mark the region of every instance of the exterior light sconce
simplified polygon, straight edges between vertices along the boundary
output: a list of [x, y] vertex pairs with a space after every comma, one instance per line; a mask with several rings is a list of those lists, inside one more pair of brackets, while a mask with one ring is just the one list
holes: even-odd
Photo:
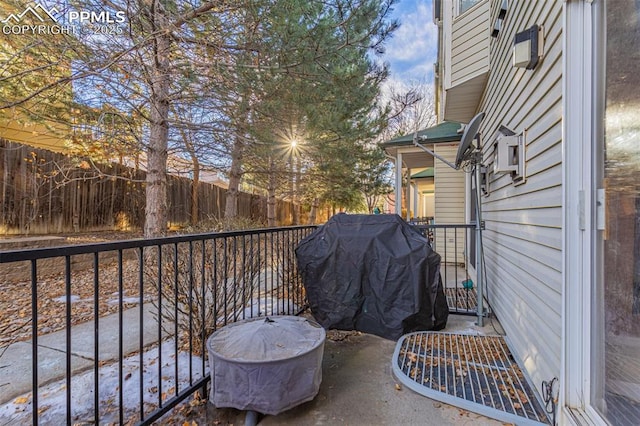
[[510, 173], [514, 184], [520, 184], [525, 182], [525, 132], [517, 134], [504, 126], [500, 126], [498, 131], [500, 135], [497, 138], [494, 144], [492, 173], [496, 176]]
[[528, 69], [534, 69], [537, 65], [543, 53], [543, 45], [542, 26], [534, 25], [526, 30], [516, 34], [514, 39], [513, 58], [513, 66], [516, 67]]
[[493, 28], [491, 33], [491, 37], [497, 38], [502, 28], [502, 25], [505, 18], [508, 6], [508, 0], [503, 0], [500, 7], [496, 21], [494, 23]]

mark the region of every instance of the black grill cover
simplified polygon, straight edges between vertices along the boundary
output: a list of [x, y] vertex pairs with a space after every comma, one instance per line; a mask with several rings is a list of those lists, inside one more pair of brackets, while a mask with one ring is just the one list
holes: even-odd
[[394, 340], [409, 332], [419, 330], [439, 330], [445, 327], [448, 315], [448, 309], [440, 275], [440, 255], [432, 250], [427, 240], [397, 215], [356, 215], [338, 214], [301, 241], [296, 249], [297, 261], [313, 316], [325, 329], [358, 330]]

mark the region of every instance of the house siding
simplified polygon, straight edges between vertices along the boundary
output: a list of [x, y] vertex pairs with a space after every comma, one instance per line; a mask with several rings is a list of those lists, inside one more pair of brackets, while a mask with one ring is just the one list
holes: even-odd
[[455, 18], [452, 25], [451, 80], [452, 87], [478, 75], [487, 72], [489, 67], [489, 38], [488, 34], [490, 13], [490, 2], [486, 0], [479, 3], [463, 14]]
[[[435, 161], [434, 167], [435, 190], [434, 195], [435, 213], [434, 218], [436, 224], [465, 224], [465, 196], [464, 185], [465, 174], [460, 171], [453, 169], [441, 161]], [[464, 262], [464, 242], [465, 234], [464, 230], [459, 230], [455, 236], [452, 231], [446, 232], [436, 232], [434, 243], [437, 251], [441, 247], [453, 247], [458, 241], [457, 250], [447, 250], [446, 254], [441, 250], [439, 252], [447, 263]], [[433, 149], [435, 153], [452, 162], [454, 161], [457, 153], [457, 145], [435, 145]]]
[[[482, 199], [485, 228], [483, 235], [487, 280], [487, 294], [490, 305], [506, 331], [512, 349], [539, 391], [542, 380], [560, 377], [562, 292], [562, 24], [562, 2], [509, 2], [509, 8], [499, 36], [491, 41], [490, 76], [478, 110], [487, 112], [481, 130], [483, 136], [485, 163], [489, 162], [498, 128], [503, 125], [517, 132], [526, 131], [526, 182], [516, 186], [509, 175], [491, 176], [489, 182], [490, 194]], [[528, 28], [534, 24], [542, 25], [544, 29], [544, 57], [534, 71], [511, 66], [514, 34]], [[495, 19], [501, 1], [492, 1], [491, 16]]]

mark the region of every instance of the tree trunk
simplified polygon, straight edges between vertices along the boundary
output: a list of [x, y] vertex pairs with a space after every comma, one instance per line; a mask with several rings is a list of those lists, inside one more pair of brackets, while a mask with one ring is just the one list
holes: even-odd
[[319, 200], [316, 196], [313, 200], [311, 208], [309, 215], [309, 224], [314, 225], [316, 224], [317, 218], [317, 213], [319, 205]]
[[239, 186], [242, 175], [242, 165], [244, 146], [241, 135], [237, 135], [235, 138], [231, 155], [231, 165], [229, 175], [229, 186], [227, 190], [224, 220], [226, 224], [228, 224], [237, 217], [238, 211]]
[[276, 203], [277, 205], [276, 196], [276, 186], [273, 161], [269, 158], [269, 172], [267, 189], [268, 193], [267, 198], [267, 225], [271, 227], [277, 226]]
[[191, 185], [191, 215], [190, 219], [191, 221], [191, 225], [197, 225], [199, 218], [199, 199], [198, 195], [199, 179], [199, 161], [194, 155], [192, 158], [194, 167], [193, 174], [193, 179]]
[[191, 205], [190, 224], [196, 226], [199, 220], [199, 199], [198, 194], [200, 167], [198, 158], [193, 145], [190, 140], [188, 135], [181, 129], [182, 136], [187, 150], [191, 158], [193, 169], [193, 178], [191, 182], [191, 192], [190, 196], [191, 200]]
[[[171, 78], [169, 72], [169, 57], [171, 40], [166, 33], [160, 32], [155, 38], [155, 50], [154, 57], [155, 61], [151, 85], [152, 92], [150, 110], [150, 138], [147, 153], [146, 202], [144, 233], [145, 237], [151, 237], [165, 235], [167, 226], [167, 178], [166, 173], [168, 137], [169, 97]], [[166, 17], [160, 12], [156, 12], [155, 19], [160, 22], [160, 27], [166, 27]]]
[[299, 225], [301, 221], [301, 208], [300, 203], [298, 199], [298, 194], [300, 193], [299, 170], [299, 159], [296, 155], [295, 160], [295, 168], [292, 177], [294, 180], [293, 192], [292, 197], [293, 219], [293, 225]]

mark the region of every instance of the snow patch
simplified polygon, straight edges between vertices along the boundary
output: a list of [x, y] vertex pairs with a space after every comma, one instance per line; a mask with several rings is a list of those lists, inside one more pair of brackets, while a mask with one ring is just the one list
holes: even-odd
[[[70, 302], [73, 303], [82, 301], [82, 300], [79, 295], [74, 295], [72, 294], [69, 298]], [[68, 296], [64, 295], [59, 297], [51, 299], [54, 301], [62, 303], [66, 303], [67, 301], [67, 297]], [[88, 300], [93, 300], [91, 299], [85, 299]]]
[[[192, 382], [203, 377], [203, 358], [179, 351], [177, 359], [178, 379], [176, 386], [176, 363], [174, 341], [165, 341], [161, 346], [161, 353], [157, 347], [143, 353], [143, 368], [140, 370], [140, 354], [129, 356], [123, 360], [122, 376], [123, 380], [123, 399], [124, 419], [139, 418], [140, 402], [140, 384], [142, 384], [145, 413], [158, 407], [160, 400], [167, 401], [190, 385], [189, 371], [192, 370]], [[119, 416], [119, 375], [118, 362], [100, 367], [98, 377], [99, 406], [100, 404], [99, 424], [117, 423]], [[71, 422], [95, 422], [94, 400], [95, 378], [93, 370], [74, 375], [71, 380]], [[40, 388], [38, 402], [39, 420], [40, 424], [65, 424], [67, 416], [66, 409], [66, 397], [67, 387], [66, 380], [61, 380]], [[0, 424], [30, 424], [32, 420], [32, 394], [28, 393], [0, 406]], [[208, 365], [204, 365], [204, 374], [208, 373]], [[159, 353], [162, 354], [162, 365], [159, 364]]]

